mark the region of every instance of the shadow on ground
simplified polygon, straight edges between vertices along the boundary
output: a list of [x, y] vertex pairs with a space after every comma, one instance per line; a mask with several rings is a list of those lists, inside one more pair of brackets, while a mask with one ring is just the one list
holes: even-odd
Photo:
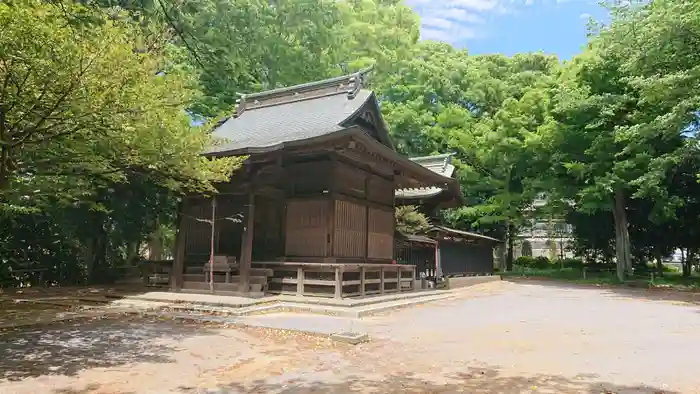
[[162, 288], [147, 287], [139, 284], [116, 284], [114, 285], [78, 286], [56, 287], [42, 287], [12, 288], [0, 290], [0, 299], [12, 300], [13, 299], [30, 299], [57, 297], [71, 297], [75, 298], [88, 297], [97, 297], [108, 296], [117, 297], [144, 294], [148, 292], [162, 290]]
[[179, 340], [189, 336], [207, 334], [207, 330], [199, 325], [193, 330], [194, 323], [189, 324], [156, 318], [148, 318], [126, 315], [119, 319], [81, 320], [65, 323], [0, 333], [0, 380], [18, 381], [25, 378], [46, 375], [73, 375], [84, 369], [99, 367], [112, 367], [134, 362], [167, 363], [173, 361], [167, 356], [175, 350], [172, 346], [159, 343], [159, 339], [164, 338]]
[[[99, 384], [90, 384], [81, 389], [62, 389], [54, 390], [51, 394], [92, 394], [99, 390], [103, 390], [103, 386]], [[121, 391], [117, 394], [138, 394], [134, 392], [127, 392]], [[103, 392], [105, 391], [100, 391]]]
[[247, 386], [234, 383], [213, 389], [203, 390], [180, 388], [181, 393], [192, 394], [259, 394], [266, 393], [289, 394], [329, 393], [362, 393], [369, 392], [390, 394], [395, 393], [458, 393], [481, 394], [489, 393], [496, 394], [545, 393], [568, 394], [681, 394], [677, 392], [646, 386], [622, 386], [595, 380], [596, 376], [583, 375], [570, 379], [559, 376], [545, 375], [538, 375], [530, 377], [519, 377], [503, 376], [495, 368], [470, 368], [468, 372], [443, 377], [447, 383], [440, 384], [426, 380], [414, 374], [395, 374], [387, 376], [380, 380], [373, 380], [356, 376], [343, 377], [344, 382], [300, 381], [273, 383], [257, 382]]
[[648, 301], [681, 302], [700, 305], [700, 293], [698, 292], [671, 290], [657, 288], [653, 289], [603, 285], [590, 285], [551, 280], [520, 278], [509, 278], [504, 280], [512, 283], [537, 285], [562, 289], [583, 289], [605, 291], [616, 297], [639, 299]]

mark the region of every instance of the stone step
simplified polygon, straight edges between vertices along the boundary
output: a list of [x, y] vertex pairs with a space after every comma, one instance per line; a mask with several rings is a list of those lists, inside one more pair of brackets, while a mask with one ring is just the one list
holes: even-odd
[[[184, 283], [204, 283], [208, 285], [209, 282], [204, 280], [204, 275], [191, 275], [189, 274], [184, 276]], [[265, 276], [251, 276], [249, 282], [252, 284], [267, 284], [269, 279]], [[238, 284], [240, 281], [240, 276], [234, 275], [230, 277], [229, 284]], [[223, 277], [215, 277], [214, 284], [226, 284]]]

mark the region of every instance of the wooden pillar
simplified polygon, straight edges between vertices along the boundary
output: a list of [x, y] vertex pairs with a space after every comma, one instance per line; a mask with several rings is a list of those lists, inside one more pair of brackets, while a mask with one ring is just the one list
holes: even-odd
[[368, 203], [369, 197], [368, 198], [370, 184], [371, 174], [365, 173], [365, 192], [364, 196], [365, 202], [365, 227], [364, 229], [365, 235], [364, 239], [365, 243], [365, 255], [364, 253], [365, 261], [363, 262], [367, 263], [369, 258], [369, 241], [370, 231], [369, 233], [370, 225], [370, 207]]
[[252, 183], [249, 187], [248, 196], [247, 212], [244, 221], [245, 225], [242, 240], [241, 260], [239, 265], [240, 269], [240, 274], [239, 291], [243, 293], [248, 293], [250, 290], [250, 271], [252, 264], [252, 251], [254, 231], [255, 196]]
[[[326, 257], [334, 257], [335, 253], [334, 249], [336, 201], [334, 196], [335, 184], [338, 180], [331, 176], [331, 177], [326, 180], [327, 187], [326, 192], [326, 196], [328, 200], [327, 230], [327, 242]], [[334, 154], [331, 157], [331, 163], [330, 172], [332, 175], [336, 166], [336, 160]]]
[[336, 266], [335, 269], [335, 292], [334, 296], [337, 300], [342, 298], [343, 290], [343, 271], [340, 266]]
[[176, 236], [174, 259], [171, 275], [171, 281], [170, 285], [171, 291], [179, 291], [182, 289], [184, 280], [184, 271], [187, 234], [187, 221], [182, 211], [185, 209], [186, 204], [186, 200], [183, 199], [178, 205], [178, 230]]

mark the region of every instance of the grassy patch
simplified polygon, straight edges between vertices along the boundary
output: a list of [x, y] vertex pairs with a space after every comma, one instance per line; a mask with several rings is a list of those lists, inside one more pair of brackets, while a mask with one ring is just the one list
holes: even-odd
[[700, 276], [696, 275], [689, 277], [684, 277], [678, 273], [666, 273], [661, 277], [654, 275], [653, 280], [651, 275], [634, 277], [622, 283], [618, 280], [614, 272], [604, 272], [588, 273], [584, 280], [582, 270], [574, 268], [558, 268], [542, 269], [515, 267], [514, 271], [501, 273], [502, 277], [507, 278], [519, 278], [544, 279], [565, 281], [580, 284], [603, 285], [613, 285], [656, 288], [664, 288], [685, 291], [700, 291]]

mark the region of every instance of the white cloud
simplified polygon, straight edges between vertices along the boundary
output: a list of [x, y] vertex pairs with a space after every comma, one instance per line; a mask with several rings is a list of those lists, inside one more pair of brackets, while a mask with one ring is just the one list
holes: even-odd
[[421, 24], [423, 27], [432, 28], [443, 29], [445, 30], [453, 28], [456, 22], [444, 18], [434, 17], [429, 16], [427, 17], [421, 18]]
[[581, 13], [579, 17], [584, 20], [587, 20], [592, 17], [592, 15], [588, 13]]
[[448, 8], [444, 10], [447, 17], [456, 21], [468, 23], [472, 23], [477, 24], [484, 23], [484, 18], [480, 16], [473, 12], [460, 8], [452, 7], [454, 8]]
[[421, 30], [421, 39], [427, 40], [431, 40], [447, 42], [453, 42], [456, 36], [461, 38], [459, 39], [468, 39], [477, 37], [478, 32], [474, 30], [469, 28], [465, 28], [461, 27], [456, 29], [438, 29], [427, 27], [423, 27]]
[[421, 17], [421, 38], [442, 41], [454, 44], [464, 44], [465, 40], [483, 37], [488, 31], [487, 21], [494, 15], [506, 13], [513, 11], [514, 7], [530, 5], [552, 0], [407, 0], [407, 4], [415, 10]]
[[464, 8], [479, 11], [486, 11], [494, 9], [499, 5], [499, 0], [448, 0], [444, 2], [454, 6], [458, 8]]

